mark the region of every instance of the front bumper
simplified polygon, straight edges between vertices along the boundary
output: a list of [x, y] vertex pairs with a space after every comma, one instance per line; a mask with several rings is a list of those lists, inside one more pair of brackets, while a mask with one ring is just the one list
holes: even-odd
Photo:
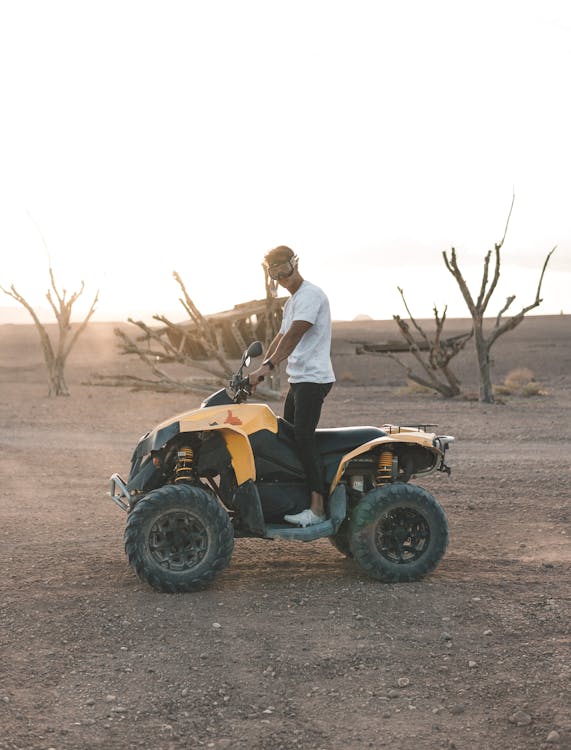
[[125, 512], [129, 512], [132, 505], [132, 499], [125, 482], [118, 473], [114, 473], [110, 478], [110, 489], [108, 493], [113, 501]]

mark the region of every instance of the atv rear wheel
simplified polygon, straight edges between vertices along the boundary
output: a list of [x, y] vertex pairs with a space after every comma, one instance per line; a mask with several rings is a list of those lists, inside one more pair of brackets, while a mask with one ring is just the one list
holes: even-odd
[[234, 542], [233, 529], [227, 513], [212, 495], [203, 489], [186, 484], [164, 486], [150, 492], [139, 501], [129, 516], [124, 536], [125, 549], [130, 563], [140, 577], [158, 591], [172, 593], [194, 591], [205, 587], [230, 561]]
[[385, 582], [401, 582], [418, 580], [434, 569], [442, 558], [446, 549], [448, 538], [448, 524], [443, 509], [432, 495], [419, 486], [395, 482], [373, 490], [366, 495], [353, 512], [350, 523], [349, 544], [355, 560], [372, 577]]

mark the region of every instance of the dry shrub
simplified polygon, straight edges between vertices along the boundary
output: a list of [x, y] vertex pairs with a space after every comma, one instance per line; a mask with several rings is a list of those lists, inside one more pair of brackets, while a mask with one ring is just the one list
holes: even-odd
[[495, 387], [495, 393], [502, 395], [512, 395], [526, 397], [547, 395], [547, 392], [541, 388], [540, 384], [535, 380], [533, 372], [529, 369], [524, 367], [520, 367], [512, 370], [506, 375], [502, 384]]
[[533, 372], [528, 368], [520, 367], [512, 370], [504, 377], [504, 386], [516, 390], [521, 389], [522, 387], [535, 380]]
[[534, 381], [526, 384], [522, 386], [521, 391], [521, 395], [525, 397], [538, 396], [543, 396], [547, 395], [547, 391], [543, 390], [538, 382]]

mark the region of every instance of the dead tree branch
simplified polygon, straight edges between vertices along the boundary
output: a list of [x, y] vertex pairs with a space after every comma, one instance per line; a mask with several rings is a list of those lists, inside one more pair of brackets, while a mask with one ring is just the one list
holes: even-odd
[[132, 375], [125, 374], [119, 375], [106, 375], [94, 373], [91, 378], [84, 382], [85, 385], [109, 387], [127, 387], [134, 392], [145, 391], [172, 393], [174, 392], [199, 394], [210, 392], [214, 384], [192, 379], [188, 381], [178, 381], [170, 379], [165, 380], [147, 379]]
[[[450, 361], [462, 350], [472, 334], [471, 332], [448, 339], [442, 339], [442, 333], [446, 319], [447, 307], [445, 307], [442, 316], [434, 305], [433, 311], [435, 320], [435, 333], [430, 337], [412, 315], [404, 295], [403, 289], [398, 287], [413, 328], [421, 337], [420, 342], [416, 340], [409, 324], [398, 315], [393, 316], [401, 334], [408, 346], [409, 351], [417, 362], [423, 374], [414, 371], [412, 367], [406, 364], [392, 352], [388, 351], [382, 352], [398, 364], [406, 373], [408, 378], [422, 386], [438, 392], [446, 399], [461, 394], [460, 381], [450, 368]], [[357, 354], [368, 353], [381, 353], [374, 347], [363, 345], [357, 349]]]
[[[430, 342], [428, 338], [423, 330], [418, 324], [410, 311], [404, 295], [403, 289], [401, 287], [397, 287], [403, 301], [406, 310], [409, 316], [410, 320], [414, 327], [419, 333], [428, 346], [430, 347]], [[399, 316], [395, 316], [394, 317], [395, 321], [397, 317], [401, 320]]]
[[[488, 340], [490, 346], [496, 341], [498, 337], [510, 330], [513, 330], [523, 319], [526, 314], [531, 310], [539, 306], [543, 300], [541, 297], [541, 288], [546, 268], [551, 257], [557, 246], [555, 246], [547, 255], [544, 262], [540, 276], [536, 293], [536, 298], [532, 303], [524, 307], [520, 312], [506, 320], [500, 325], [500, 314], [496, 320], [496, 324], [493, 330], [489, 333]], [[513, 297], [507, 299], [515, 299], [515, 294]]]

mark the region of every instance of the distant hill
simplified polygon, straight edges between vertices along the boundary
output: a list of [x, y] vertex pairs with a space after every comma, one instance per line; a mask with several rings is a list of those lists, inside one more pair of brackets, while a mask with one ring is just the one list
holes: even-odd
[[353, 321], [357, 322], [362, 321], [372, 321], [373, 319], [372, 317], [366, 314], [359, 314], [353, 318]]
[[[152, 314], [147, 310], [135, 310], [127, 312], [123, 310], [111, 311], [101, 316], [96, 310], [91, 322], [126, 322], [128, 317], [138, 320], [142, 320], [153, 327], [159, 324], [152, 318]], [[0, 306], [0, 324], [33, 324], [32, 316], [22, 307]], [[54, 314], [49, 308], [37, 307], [35, 311], [41, 323], [57, 324]], [[179, 322], [184, 319], [184, 311], [174, 309], [163, 314], [172, 321]], [[81, 323], [87, 312], [84, 308], [73, 311], [72, 324]]]
[[[27, 310], [20, 306], [16, 307], [6, 306], [0, 306], [0, 324], [33, 324], [33, 320]], [[45, 323], [54, 322], [54, 317], [52, 313], [48, 308], [39, 307], [34, 309], [41, 322]]]

